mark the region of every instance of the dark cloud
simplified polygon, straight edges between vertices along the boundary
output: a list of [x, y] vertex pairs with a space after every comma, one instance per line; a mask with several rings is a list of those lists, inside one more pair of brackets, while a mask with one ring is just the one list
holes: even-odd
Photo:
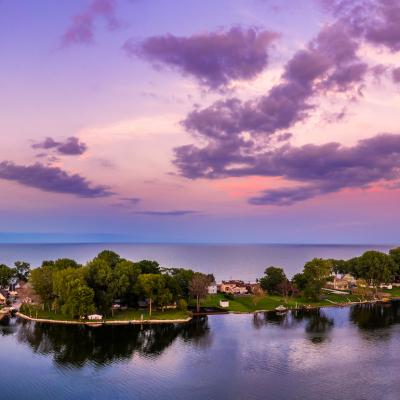
[[88, 7], [83, 12], [72, 17], [70, 25], [62, 36], [61, 41], [62, 48], [75, 44], [92, 44], [94, 41], [95, 24], [98, 19], [102, 19], [106, 22], [108, 29], [112, 30], [117, 28], [121, 25], [116, 16], [116, 0], [92, 0]]
[[[248, 176], [256, 176], [279, 177], [299, 185], [267, 190], [260, 195], [249, 200], [251, 204], [259, 205], [263, 204], [288, 205], [318, 196], [339, 191], [346, 188], [367, 188], [372, 184], [376, 184], [382, 181], [389, 182], [400, 179], [400, 134], [380, 134], [368, 139], [360, 140], [355, 146], [346, 147], [334, 142], [321, 145], [310, 144], [299, 147], [295, 147], [287, 144], [278, 148], [245, 158], [241, 161], [236, 159], [236, 164], [217, 169], [212, 166], [207, 158], [202, 159], [200, 154], [196, 154], [199, 158], [194, 160], [193, 168], [199, 176], [210, 178], [218, 178]], [[199, 170], [195, 166], [195, 162], [204, 172], [199, 175]]]
[[217, 175], [229, 165], [236, 163], [251, 161], [252, 157], [273, 140], [282, 141], [282, 130], [290, 128], [307, 117], [314, 106], [311, 101], [316, 95], [334, 92], [358, 94], [367, 70], [367, 65], [361, 62], [357, 56], [358, 44], [349, 34], [344, 26], [335, 24], [324, 28], [314, 40], [304, 49], [297, 52], [287, 63], [280, 83], [274, 86], [267, 95], [243, 102], [235, 98], [218, 101], [206, 108], [193, 110], [182, 123], [186, 130], [206, 141], [206, 146], [202, 148], [190, 144], [175, 149], [175, 164], [184, 176], [194, 178], [206, 175], [210, 176]]
[[[64, 155], [80, 155], [84, 153], [87, 149], [87, 145], [79, 140], [79, 138], [75, 137], [69, 137], [63, 142], [56, 141], [50, 137], [48, 137], [41, 142], [35, 143], [31, 147], [35, 149], [40, 149], [47, 150], [54, 149], [58, 153]], [[41, 153], [41, 155], [45, 153]]]
[[151, 216], [167, 216], [165, 217], [172, 216], [182, 216], [199, 213], [197, 211], [191, 210], [173, 210], [169, 211], [139, 211], [134, 213], [137, 214]]
[[8, 161], [0, 162], [0, 179], [3, 179], [17, 182], [23, 185], [39, 189], [48, 192], [72, 194], [81, 197], [92, 198], [103, 197], [107, 197], [113, 194], [107, 186], [100, 185], [94, 186], [85, 178], [78, 174], [70, 174], [57, 167], [48, 166], [38, 163], [26, 166], [22, 165], [18, 165]]
[[344, 23], [352, 30], [353, 35], [361, 38], [371, 44], [385, 47], [391, 51], [396, 52], [400, 50], [400, 2], [397, 0], [320, 0], [324, 7]]
[[178, 37], [173, 35], [157, 36], [148, 38], [139, 44], [132, 38], [125, 43], [124, 48], [129, 55], [136, 55], [152, 63], [157, 67], [163, 64], [176, 69], [186, 75], [194, 76], [200, 84], [210, 89], [223, 89], [233, 80], [247, 80], [255, 78], [268, 65], [268, 50], [274, 40], [279, 35], [269, 31], [259, 31], [253, 28], [245, 29], [238, 27], [228, 30], [194, 35], [189, 37]]

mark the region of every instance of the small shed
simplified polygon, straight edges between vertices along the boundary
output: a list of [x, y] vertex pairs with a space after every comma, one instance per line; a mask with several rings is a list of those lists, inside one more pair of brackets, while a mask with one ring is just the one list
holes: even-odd
[[90, 320], [96, 320], [96, 321], [104, 319], [103, 318], [103, 316], [98, 314], [91, 314], [93, 315], [89, 315], [88, 318]]
[[220, 307], [224, 308], [228, 308], [229, 306], [229, 301], [227, 300], [220, 300], [219, 304], [220, 306]]

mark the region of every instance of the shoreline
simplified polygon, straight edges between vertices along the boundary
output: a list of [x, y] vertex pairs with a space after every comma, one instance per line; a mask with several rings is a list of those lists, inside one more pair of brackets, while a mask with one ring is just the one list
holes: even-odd
[[[115, 325], [119, 326], [124, 325], [147, 325], [170, 324], [182, 324], [190, 322], [195, 316], [221, 315], [234, 314], [255, 314], [269, 312], [277, 312], [273, 309], [269, 309], [265, 310], [261, 309], [262, 310], [248, 311], [221, 311], [192, 313], [192, 316], [190, 316], [185, 319], [171, 319], [159, 320], [155, 319], [141, 320], [114, 320], [90, 322], [86, 321], [62, 320], [55, 320], [30, 317], [20, 312], [16, 312], [16, 316], [22, 319], [39, 323], [70, 325], [84, 325], [94, 327], [105, 325]], [[393, 301], [399, 301], [400, 297], [390, 299], [390, 301], [374, 300], [369, 300], [357, 302], [350, 302], [325, 305], [319, 305], [307, 307], [288, 308], [285, 312], [289, 311], [310, 310], [315, 310], [325, 308], [341, 308], [359, 304], [370, 304], [383, 303], [381, 304], [389, 303]]]
[[36, 318], [30, 317], [20, 312], [16, 312], [16, 316], [22, 319], [40, 323], [48, 323], [70, 325], [85, 325], [95, 327], [102, 325], [137, 325], [170, 324], [180, 324], [187, 323], [191, 321], [193, 317], [189, 316], [189, 317], [185, 319], [181, 319], [167, 320], [169, 319], [161, 320], [156, 320], [152, 319], [144, 320], [114, 320], [90, 322], [85, 321], [63, 320], [57, 320]]

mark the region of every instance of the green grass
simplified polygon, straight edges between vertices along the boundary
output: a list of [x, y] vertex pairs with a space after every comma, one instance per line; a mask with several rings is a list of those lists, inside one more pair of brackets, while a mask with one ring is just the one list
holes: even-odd
[[143, 320], [153, 319], [156, 320], [167, 320], [184, 319], [188, 318], [189, 314], [187, 311], [173, 310], [158, 311], [160, 310], [153, 311], [151, 317], [149, 315], [148, 310], [123, 310], [121, 311], [115, 312], [113, 317], [106, 318], [109, 320], [118, 320], [122, 321], [133, 320], [141, 320], [141, 316], [143, 315]]
[[[257, 310], [273, 310], [278, 306], [282, 304], [286, 307], [291, 308], [299, 307], [309, 305], [316, 307], [334, 305], [330, 302], [339, 303], [345, 303], [351, 301], [359, 301], [358, 296], [346, 294], [344, 295], [327, 293], [323, 293], [323, 297], [329, 300], [321, 300], [316, 303], [302, 297], [292, 298], [288, 298], [287, 301], [281, 296], [269, 295], [262, 298], [255, 302], [252, 296], [237, 296], [232, 299], [229, 299], [229, 308], [220, 308], [219, 303], [221, 299], [227, 299], [226, 295], [220, 294], [210, 295], [202, 301], [201, 306], [204, 307], [214, 308], [234, 312], [253, 312]], [[192, 307], [195, 303], [191, 303]]]
[[43, 310], [41, 306], [31, 305], [23, 305], [20, 310], [20, 312], [28, 316], [33, 318], [53, 320], [71, 321], [75, 321], [76, 320], [70, 317], [72, 316], [70, 316], [52, 311], [47, 310]]
[[[106, 318], [106, 320], [116, 321], [141, 320], [141, 315], [143, 315], [143, 320], [153, 319], [156, 320], [163, 320], [186, 319], [189, 315], [189, 313], [185, 311], [175, 310], [170, 310], [162, 311], [156, 310], [152, 312], [151, 319], [149, 316], [147, 310], [130, 310], [116, 311], [113, 317]], [[77, 321], [70, 316], [46, 310], [44, 312], [41, 307], [32, 305], [30, 306], [23, 306], [20, 312], [33, 318], [69, 321]]]
[[385, 289], [382, 291], [390, 294], [391, 294], [392, 297], [400, 297], [400, 287], [393, 287], [393, 289]]

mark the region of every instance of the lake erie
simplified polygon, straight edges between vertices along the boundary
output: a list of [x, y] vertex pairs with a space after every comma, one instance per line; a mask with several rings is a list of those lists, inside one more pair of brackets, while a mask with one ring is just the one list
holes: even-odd
[[113, 250], [123, 257], [136, 261], [143, 259], [156, 260], [164, 267], [177, 267], [190, 268], [196, 271], [208, 273], [213, 273], [218, 281], [225, 279], [241, 279], [247, 281], [252, 281], [262, 276], [265, 268], [271, 265], [283, 267], [289, 278], [302, 270], [305, 263], [315, 257], [345, 259], [360, 255], [365, 251], [373, 249], [386, 252], [393, 246], [373, 245], [312, 245], [234, 244], [117, 244], [102, 243], [98, 244], [0, 244], [0, 263], [4, 263], [10, 266], [17, 260], [30, 262], [33, 267], [39, 266], [43, 260], [62, 258], [66, 257], [74, 259], [83, 264], [93, 258], [101, 251], [105, 249]]
[[328, 308], [317, 310], [292, 311], [282, 315], [272, 313], [216, 315], [194, 319], [190, 323], [153, 326], [108, 326], [98, 327], [49, 325], [13, 319], [0, 327], [0, 363], [1, 367], [0, 396], [1, 400], [28, 399], [265, 399], [283, 400], [300, 399], [318, 400], [323, 399], [388, 400], [400, 398], [400, 383], [398, 369], [400, 362], [400, 303], [393, 302], [388, 304], [367, 304], [341, 308]]

